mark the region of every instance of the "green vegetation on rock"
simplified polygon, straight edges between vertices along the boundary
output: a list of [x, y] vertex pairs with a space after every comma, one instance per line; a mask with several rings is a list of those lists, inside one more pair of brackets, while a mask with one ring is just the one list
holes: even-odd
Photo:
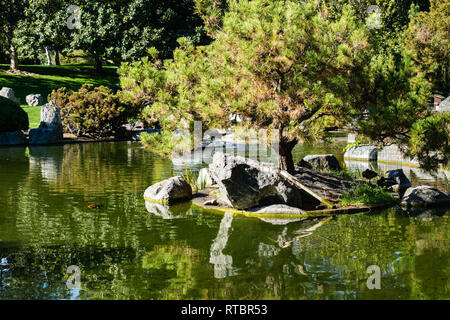
[[360, 205], [372, 205], [389, 204], [395, 202], [395, 198], [387, 191], [383, 188], [374, 186], [364, 183], [361, 183], [356, 185], [351, 189], [347, 192], [343, 194], [339, 205], [345, 206]]

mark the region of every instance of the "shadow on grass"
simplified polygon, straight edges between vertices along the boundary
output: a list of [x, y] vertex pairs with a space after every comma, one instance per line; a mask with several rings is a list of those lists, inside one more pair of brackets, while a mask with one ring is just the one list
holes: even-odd
[[[34, 75], [23, 75], [9, 74], [0, 72], [0, 87], [9, 87], [13, 89], [21, 105], [26, 105], [26, 95], [33, 94], [41, 93], [46, 102], [48, 96], [52, 91], [65, 86], [68, 90], [78, 90], [84, 84], [92, 84], [96, 86], [104, 85], [105, 86], [117, 86], [119, 83], [119, 78], [116, 72], [116, 67], [106, 67], [104, 74], [93, 74], [92, 66], [84, 65], [65, 65], [63, 66], [20, 66], [20, 70], [36, 74]], [[7, 69], [7, 65], [0, 65], [0, 69]]]

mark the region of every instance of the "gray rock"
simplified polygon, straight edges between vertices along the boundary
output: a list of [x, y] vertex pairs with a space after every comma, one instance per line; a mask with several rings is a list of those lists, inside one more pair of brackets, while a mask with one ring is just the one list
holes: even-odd
[[51, 103], [47, 103], [49, 104], [45, 104], [41, 110], [40, 119], [40, 125], [49, 128], [61, 128], [62, 130], [62, 122], [60, 114], [60, 109], [55, 106]]
[[192, 188], [186, 181], [183, 177], [177, 176], [160, 182], [153, 185], [146, 189], [144, 194], [144, 198], [148, 201], [160, 203], [166, 203], [170, 204], [186, 200], [190, 200], [192, 197]]
[[325, 154], [321, 155], [309, 155], [305, 157], [301, 160], [310, 164], [313, 170], [338, 171], [342, 170], [341, 169], [339, 162], [335, 156], [331, 154]]
[[44, 100], [41, 94], [31, 94], [26, 96], [26, 101], [29, 107], [30, 106], [39, 106], [43, 105], [44, 101]]
[[374, 160], [376, 161], [378, 156], [378, 150], [376, 146], [360, 146], [356, 147], [348, 148], [343, 157], [346, 159], [361, 160], [365, 160], [369, 161]]
[[386, 176], [385, 178], [389, 180], [395, 180], [396, 184], [392, 186], [393, 190], [397, 192], [403, 193], [404, 192], [409, 188], [411, 187], [411, 183], [404, 173], [402, 169], [398, 169], [394, 170], [391, 170], [386, 172]]
[[208, 168], [204, 168], [199, 171], [199, 175], [197, 181], [197, 183], [200, 188], [205, 187], [205, 188], [208, 187], [212, 186], [214, 183], [214, 182], [209, 172]]
[[302, 203], [301, 191], [292, 187], [278, 175], [279, 170], [274, 165], [258, 162], [254, 160], [217, 152], [213, 157], [213, 161], [209, 166], [209, 171], [214, 181], [218, 184], [220, 191], [226, 200], [228, 205], [238, 209], [243, 209], [274, 204], [286, 204], [295, 207], [301, 207]]
[[419, 165], [418, 159], [414, 158], [412, 159], [408, 157], [404, 156], [401, 150], [398, 145], [394, 144], [391, 145], [387, 146], [385, 146], [378, 154], [378, 161], [387, 163], [402, 164], [410, 164]]
[[18, 99], [16, 97], [13, 89], [12, 88], [4, 87], [0, 90], [0, 96], [2, 96], [15, 102], [18, 103]]
[[449, 112], [450, 110], [450, 96], [440, 103], [441, 104], [437, 107], [437, 111], [442, 112]]
[[25, 134], [21, 131], [15, 131], [11, 132], [0, 132], [0, 145], [22, 145], [27, 144], [27, 140]]
[[405, 193], [402, 199], [401, 205], [404, 207], [423, 207], [450, 206], [450, 196], [447, 194], [433, 187], [429, 186], [421, 186], [413, 188], [409, 188]]
[[307, 215], [307, 213], [299, 208], [291, 207], [287, 205], [279, 204], [275, 204], [275, 205], [253, 208], [248, 210], [248, 212], [250, 212], [260, 214], [290, 214], [303, 215]]
[[[272, 206], [261, 207], [247, 210], [250, 212], [261, 214], [268, 214], [272, 215], [283, 214], [289, 214], [302, 216], [307, 214], [306, 212], [298, 208], [291, 207], [286, 205], [270, 205]], [[299, 222], [305, 220], [306, 218], [276, 218], [270, 217], [272, 218], [267, 218], [259, 217], [259, 219], [267, 223], [274, 225], [284, 225], [295, 222]]]
[[63, 130], [62, 123], [60, 115], [60, 109], [54, 106], [50, 102], [42, 107], [41, 112], [41, 120], [39, 128], [30, 130], [29, 134], [30, 140], [30, 144], [52, 144], [57, 143], [63, 140]]

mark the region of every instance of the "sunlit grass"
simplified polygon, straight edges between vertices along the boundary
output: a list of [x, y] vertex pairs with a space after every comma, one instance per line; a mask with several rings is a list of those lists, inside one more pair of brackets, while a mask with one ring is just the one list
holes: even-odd
[[365, 183], [359, 183], [352, 188], [348, 191], [343, 194], [339, 205], [345, 206], [354, 205], [369, 205], [386, 204], [395, 202], [395, 197], [383, 188], [377, 186], [373, 186]]

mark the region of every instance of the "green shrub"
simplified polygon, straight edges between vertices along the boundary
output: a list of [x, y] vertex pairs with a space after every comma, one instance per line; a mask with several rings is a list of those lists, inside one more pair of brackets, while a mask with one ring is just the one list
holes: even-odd
[[342, 198], [339, 204], [343, 206], [356, 205], [371, 205], [391, 203], [395, 201], [395, 198], [387, 191], [383, 188], [373, 186], [365, 183], [361, 183], [356, 185], [348, 191], [342, 195]]
[[71, 133], [77, 136], [85, 136], [93, 138], [98, 138], [114, 136], [119, 136], [124, 133], [122, 126], [128, 122], [128, 119], [135, 117], [140, 110], [139, 105], [131, 100], [124, 98], [120, 90], [117, 94], [113, 94], [112, 90], [103, 86], [95, 87], [91, 85], [83, 85], [79, 91], [69, 91], [65, 88], [61, 88], [56, 91], [53, 91], [49, 98], [55, 105], [61, 109], [61, 116], [65, 132]]
[[22, 130], [28, 130], [29, 126], [29, 121], [27, 113], [16, 103], [4, 97], [0, 97], [0, 132], [8, 132]]

